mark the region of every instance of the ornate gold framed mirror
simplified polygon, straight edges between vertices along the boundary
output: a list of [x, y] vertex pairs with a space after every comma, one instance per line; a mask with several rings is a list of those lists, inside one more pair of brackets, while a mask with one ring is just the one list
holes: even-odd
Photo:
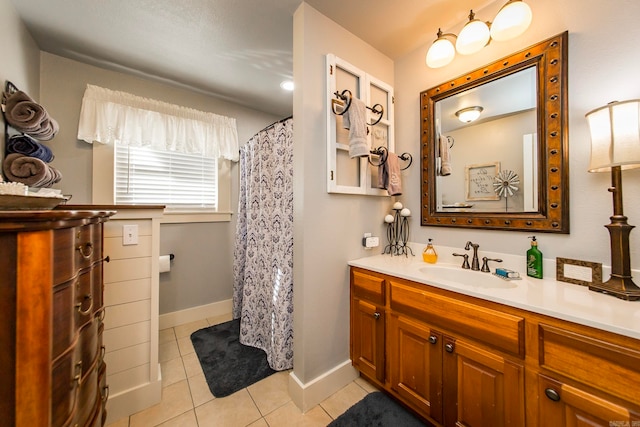
[[[554, 37], [421, 93], [421, 224], [425, 226], [439, 226], [563, 233], [569, 233], [569, 196], [567, 54], [568, 32]], [[469, 119], [467, 112], [476, 116]]]

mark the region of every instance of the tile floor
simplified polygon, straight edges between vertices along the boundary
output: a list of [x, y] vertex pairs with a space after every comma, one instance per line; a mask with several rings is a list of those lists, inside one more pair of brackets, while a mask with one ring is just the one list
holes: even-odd
[[203, 320], [159, 331], [159, 356], [162, 372], [163, 391], [161, 402], [129, 417], [118, 420], [107, 420], [108, 427], [152, 427], [156, 426], [169, 427], [242, 427], [246, 426], [257, 427], [325, 426], [371, 392], [377, 389], [360, 377], [310, 410], [303, 414], [292, 401], [288, 393], [289, 371], [279, 372], [229, 396], [222, 398], [215, 398], [210, 392], [190, 339], [190, 334], [199, 329], [231, 320], [231, 315]]

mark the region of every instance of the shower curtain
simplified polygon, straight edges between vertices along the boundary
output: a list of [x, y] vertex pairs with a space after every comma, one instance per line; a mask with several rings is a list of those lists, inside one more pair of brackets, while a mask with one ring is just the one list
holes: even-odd
[[240, 155], [240, 188], [234, 259], [234, 278], [233, 319], [240, 319], [240, 343], [265, 350], [270, 367], [275, 370], [285, 370], [293, 367], [293, 139], [293, 118], [276, 123], [255, 135], [242, 147]]

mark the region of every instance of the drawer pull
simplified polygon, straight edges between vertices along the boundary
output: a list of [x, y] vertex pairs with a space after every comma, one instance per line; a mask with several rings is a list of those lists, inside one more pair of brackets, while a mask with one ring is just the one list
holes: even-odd
[[79, 384], [82, 376], [82, 361], [78, 361], [75, 366], [75, 370], [76, 374], [72, 380], [78, 384]]
[[378, 320], [380, 318], [381, 314], [382, 313], [376, 312], [373, 315], [374, 319]]
[[109, 394], [109, 385], [107, 385], [103, 387], [102, 392], [102, 402], [105, 403], [107, 402]]
[[429, 342], [432, 344], [436, 344], [438, 339], [437, 336], [433, 335], [432, 334], [429, 338]]
[[93, 252], [93, 246], [90, 242], [83, 245], [81, 245], [76, 248], [84, 259], [88, 259], [92, 256]]
[[104, 359], [106, 352], [106, 347], [103, 345], [102, 344], [100, 351], [100, 361], [104, 361]]
[[453, 353], [454, 349], [454, 345], [453, 343], [449, 343], [445, 345], [445, 348], [446, 352], [451, 353]]
[[551, 388], [546, 388], [545, 391], [545, 395], [551, 400], [556, 402], [560, 400], [560, 396], [558, 392], [555, 390]]
[[[84, 301], [75, 305], [79, 313], [84, 316], [90, 313], [93, 307], [93, 299], [92, 294], [88, 294], [84, 296]], [[90, 304], [87, 310], [82, 311], [82, 306], [85, 300], [90, 300]]]

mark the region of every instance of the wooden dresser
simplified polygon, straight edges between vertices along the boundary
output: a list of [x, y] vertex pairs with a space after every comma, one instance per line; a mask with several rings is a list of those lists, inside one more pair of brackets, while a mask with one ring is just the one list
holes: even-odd
[[104, 313], [103, 302], [103, 224], [115, 211], [55, 210], [51, 211], [0, 211], [0, 418], [5, 426], [102, 426], [106, 417], [104, 405], [108, 396], [102, 339]]

